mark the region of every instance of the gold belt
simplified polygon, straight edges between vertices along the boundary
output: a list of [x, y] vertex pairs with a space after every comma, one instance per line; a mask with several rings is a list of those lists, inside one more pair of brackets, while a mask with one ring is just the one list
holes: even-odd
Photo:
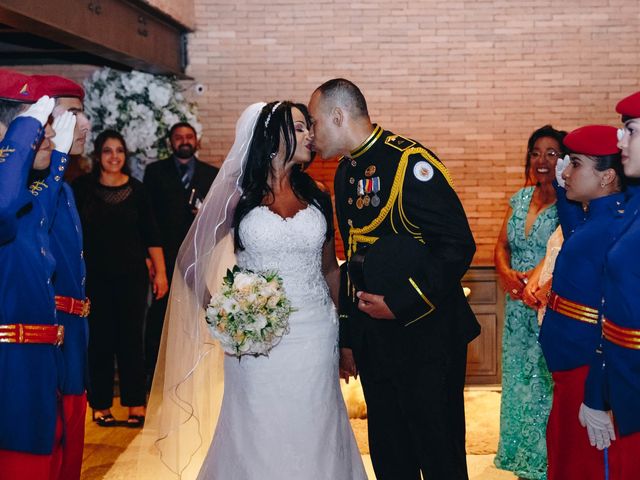
[[553, 291], [550, 291], [547, 307], [556, 312], [573, 319], [591, 324], [598, 324], [598, 310], [583, 304], [562, 297]]
[[640, 330], [636, 330], [623, 327], [617, 325], [607, 318], [603, 318], [602, 327], [603, 325], [603, 335], [605, 339], [619, 346], [631, 349], [640, 350]]

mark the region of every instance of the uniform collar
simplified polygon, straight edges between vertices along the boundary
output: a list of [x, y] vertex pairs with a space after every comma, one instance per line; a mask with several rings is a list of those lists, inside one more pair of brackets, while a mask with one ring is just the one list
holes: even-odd
[[383, 131], [382, 127], [374, 123], [374, 130], [366, 140], [359, 146], [355, 149], [350, 152], [349, 158], [356, 158], [363, 155], [365, 153], [374, 145], [381, 136]]

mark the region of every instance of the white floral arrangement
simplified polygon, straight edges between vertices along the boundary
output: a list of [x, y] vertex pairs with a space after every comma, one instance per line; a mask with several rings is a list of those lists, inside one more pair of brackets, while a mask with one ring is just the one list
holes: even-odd
[[270, 350], [279, 343], [283, 336], [289, 332], [289, 316], [294, 310], [284, 291], [282, 280], [275, 271], [255, 272], [235, 266], [229, 270], [223, 280], [221, 291], [213, 296], [206, 310], [206, 320], [213, 337], [219, 340], [224, 351], [239, 358], [243, 355], [267, 355]]
[[183, 121], [189, 122], [195, 129], [200, 139], [203, 126], [197, 121], [197, 111], [195, 103], [188, 101], [184, 94], [185, 90], [179, 83], [175, 77], [159, 76], [136, 71], [124, 72], [105, 67], [95, 71], [83, 84], [86, 93], [84, 103], [85, 110], [92, 123], [91, 135], [87, 135], [86, 152], [91, 153], [93, 149], [93, 141], [98, 134], [106, 129], [113, 129], [123, 134], [129, 150], [137, 164], [131, 165], [133, 171], [144, 168], [147, 164], [158, 159], [168, 157], [170, 153], [166, 141], [166, 136], [170, 127], [174, 124]]

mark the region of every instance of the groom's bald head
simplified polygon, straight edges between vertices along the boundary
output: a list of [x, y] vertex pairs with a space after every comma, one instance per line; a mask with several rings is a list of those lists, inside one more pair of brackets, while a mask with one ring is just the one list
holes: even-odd
[[348, 80], [341, 78], [337, 78], [328, 81], [319, 86], [314, 93], [319, 93], [321, 96], [321, 104], [322, 108], [327, 108], [340, 107], [349, 113], [352, 118], [357, 119], [363, 117], [369, 117], [366, 101], [361, 91], [355, 84]]

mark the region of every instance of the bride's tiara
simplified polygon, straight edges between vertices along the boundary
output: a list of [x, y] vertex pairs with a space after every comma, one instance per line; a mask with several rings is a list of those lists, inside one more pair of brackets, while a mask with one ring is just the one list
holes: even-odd
[[270, 121], [272, 115], [276, 110], [283, 102], [281, 101], [275, 104], [271, 111], [268, 115], [265, 121], [264, 125], [266, 130]]

